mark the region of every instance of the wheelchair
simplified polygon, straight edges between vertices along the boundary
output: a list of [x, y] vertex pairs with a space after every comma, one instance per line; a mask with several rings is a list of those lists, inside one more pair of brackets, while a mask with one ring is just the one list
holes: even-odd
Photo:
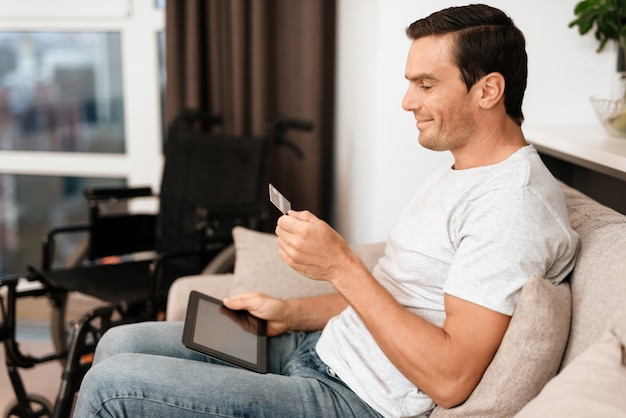
[[[27, 273], [0, 277], [0, 317], [0, 339], [4, 344], [7, 368], [16, 400], [6, 413], [11, 417], [67, 417], [71, 412], [75, 395], [85, 374], [90, 369], [97, 342], [110, 327], [126, 323], [163, 319], [168, 289], [175, 278], [202, 273], [223, 273], [231, 270], [234, 264], [231, 229], [239, 225], [263, 231], [266, 216], [263, 182], [267, 155], [277, 147], [286, 146], [302, 159], [302, 150], [286, 138], [287, 130], [311, 131], [311, 122], [285, 118], [280, 118], [266, 125], [259, 136], [237, 136], [213, 132], [212, 126], [220, 123], [220, 118], [194, 111], [185, 111], [170, 126], [164, 148], [164, 164], [159, 197], [149, 187], [97, 188], [84, 190], [88, 211], [89, 223], [52, 228], [43, 239], [41, 264], [37, 267], [29, 265]], [[16, 339], [16, 304], [23, 297], [41, 297], [50, 300], [52, 311], [50, 324], [54, 352], [40, 357], [23, 355]], [[54, 404], [42, 397], [26, 391], [19, 373], [19, 368], [30, 368], [49, 361], [60, 361], [63, 366], [60, 389]], [[79, 292], [96, 298], [102, 305], [88, 311], [75, 323], [68, 327], [65, 314], [69, 292]], [[59, 267], [55, 250], [60, 236], [83, 233], [86, 243], [70, 263]], [[128, 211], [131, 202], [142, 198], [159, 198], [158, 214]], [[26, 281], [36, 285], [20, 291], [19, 283]]]

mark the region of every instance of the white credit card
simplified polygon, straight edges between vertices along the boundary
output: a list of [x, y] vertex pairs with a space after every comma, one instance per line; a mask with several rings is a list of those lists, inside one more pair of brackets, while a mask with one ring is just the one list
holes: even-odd
[[287, 214], [287, 213], [291, 208], [291, 204], [270, 182], [269, 187], [269, 194], [270, 200], [283, 214]]

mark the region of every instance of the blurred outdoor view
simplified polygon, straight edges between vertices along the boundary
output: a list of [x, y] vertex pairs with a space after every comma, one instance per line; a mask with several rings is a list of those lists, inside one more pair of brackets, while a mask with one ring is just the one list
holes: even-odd
[[0, 149], [7, 150], [124, 153], [124, 110], [122, 94], [122, 77], [119, 33], [47, 32], [0, 32]]
[[[47, 32], [0, 32], [0, 150], [60, 152], [124, 153], [124, 111], [119, 33]], [[91, 179], [87, 178], [0, 174], [0, 274], [25, 272], [27, 264], [39, 265], [40, 259], [41, 239], [49, 227], [87, 221], [87, 205], [81, 193], [85, 187], [101, 184], [110, 185], [123, 184], [125, 179]]]

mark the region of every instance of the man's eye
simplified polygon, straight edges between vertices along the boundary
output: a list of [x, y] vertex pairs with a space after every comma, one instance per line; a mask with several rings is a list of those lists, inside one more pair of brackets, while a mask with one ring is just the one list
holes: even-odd
[[433, 87], [429, 85], [425, 85], [423, 84], [419, 87], [424, 90], [428, 90]]

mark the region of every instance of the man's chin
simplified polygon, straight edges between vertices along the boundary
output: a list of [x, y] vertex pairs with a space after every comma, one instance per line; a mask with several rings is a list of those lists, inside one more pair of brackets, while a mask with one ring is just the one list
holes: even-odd
[[433, 140], [433, 138], [427, 135], [420, 131], [419, 135], [418, 136], [418, 140], [421, 146], [427, 149], [432, 150], [438, 150], [436, 146], [436, 141]]

